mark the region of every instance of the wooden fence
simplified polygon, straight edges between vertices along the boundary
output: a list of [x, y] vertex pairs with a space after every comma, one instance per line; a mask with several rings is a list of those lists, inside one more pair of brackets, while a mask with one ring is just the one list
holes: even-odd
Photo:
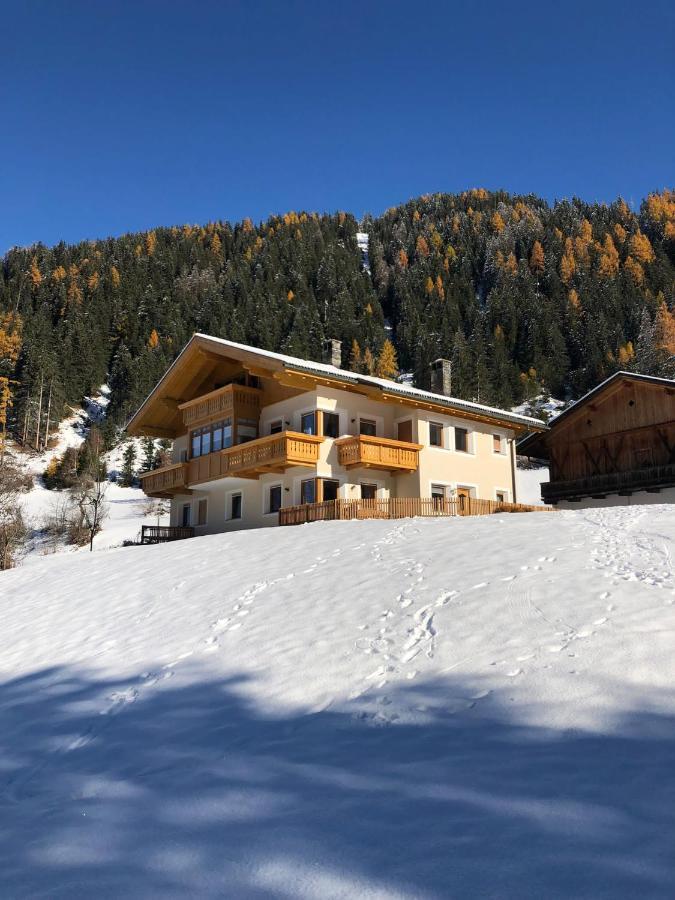
[[327, 520], [380, 519], [395, 519], [413, 517], [434, 517], [479, 516], [500, 513], [539, 512], [549, 512], [553, 509], [548, 506], [535, 506], [465, 497], [442, 500], [434, 498], [397, 498], [362, 500], [348, 500], [338, 499], [283, 508], [279, 511], [279, 525], [294, 525]]

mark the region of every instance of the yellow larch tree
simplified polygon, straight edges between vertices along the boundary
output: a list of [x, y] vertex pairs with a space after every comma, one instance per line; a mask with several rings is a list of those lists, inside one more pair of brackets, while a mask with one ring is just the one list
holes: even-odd
[[427, 257], [429, 256], [429, 247], [427, 242], [423, 235], [419, 235], [416, 241], [416, 251], [420, 256]]
[[31, 281], [34, 287], [38, 287], [41, 283], [43, 278], [38, 265], [37, 260], [34, 256], [31, 262], [30, 275]]
[[630, 238], [629, 245], [631, 255], [641, 263], [650, 263], [654, 261], [655, 255], [651, 244], [648, 237], [641, 232], [637, 232]]
[[675, 314], [669, 310], [665, 301], [661, 301], [654, 322], [654, 344], [657, 349], [665, 352], [670, 355], [675, 355]]
[[532, 273], [536, 275], [543, 273], [545, 265], [545, 256], [542, 244], [537, 240], [534, 241], [529, 261], [529, 266]]
[[155, 328], [153, 328], [148, 339], [147, 343], [147, 347], [150, 351], [156, 349], [159, 345], [159, 336]]
[[644, 277], [644, 271], [640, 263], [634, 260], [632, 256], [628, 256], [625, 261], [624, 266], [626, 272], [634, 283], [638, 285], [642, 284]]
[[598, 265], [598, 273], [601, 277], [608, 278], [612, 278], [617, 274], [619, 267], [619, 255], [612, 239], [611, 235], [606, 233], [602, 246], [602, 250]]
[[503, 217], [496, 210], [491, 218], [490, 223], [492, 228], [495, 233], [500, 233], [505, 227], [505, 223]]
[[375, 373], [378, 377], [391, 380], [395, 379], [398, 374], [398, 366], [396, 352], [393, 343], [387, 338], [383, 344], [381, 351], [378, 357]]

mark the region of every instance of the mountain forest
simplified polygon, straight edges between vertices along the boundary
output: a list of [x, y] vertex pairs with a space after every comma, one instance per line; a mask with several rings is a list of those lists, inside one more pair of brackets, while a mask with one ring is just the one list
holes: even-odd
[[[0, 431], [6, 426], [19, 441], [40, 448], [66, 409], [107, 382], [112, 390], [107, 422], [109, 439], [121, 428], [195, 330], [304, 358], [319, 359], [324, 338], [341, 339], [344, 367], [392, 378], [405, 372], [417, 387], [429, 388], [429, 363], [440, 357], [452, 360], [452, 394], [507, 408], [542, 394], [574, 399], [619, 368], [672, 376], [675, 350], [675, 190], [650, 194], [635, 212], [621, 199], [607, 206], [574, 199], [550, 204], [540, 198], [477, 189], [458, 194], [428, 194], [358, 222], [351, 214], [286, 213], [255, 225], [251, 220], [167, 227], [105, 240], [11, 249], [0, 264]], [[367, 254], [357, 243], [357, 231], [369, 234]]]

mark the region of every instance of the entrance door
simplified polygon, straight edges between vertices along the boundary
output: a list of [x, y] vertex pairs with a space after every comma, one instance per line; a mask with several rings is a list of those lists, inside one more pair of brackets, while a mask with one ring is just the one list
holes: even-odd
[[338, 496], [339, 482], [335, 480], [322, 479], [322, 500], [327, 501], [336, 500]]
[[471, 511], [471, 495], [470, 488], [458, 486], [456, 490], [460, 515], [469, 515]]
[[361, 483], [360, 487], [361, 491], [361, 500], [375, 500], [376, 496], [377, 486], [374, 484], [365, 483]]

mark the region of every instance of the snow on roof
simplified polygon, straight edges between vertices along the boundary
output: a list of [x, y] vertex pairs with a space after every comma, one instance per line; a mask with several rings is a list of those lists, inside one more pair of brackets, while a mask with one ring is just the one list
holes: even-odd
[[354, 384], [372, 384], [390, 393], [431, 402], [465, 411], [485, 414], [530, 427], [535, 426], [539, 431], [546, 427], [539, 419], [514, 413], [498, 408], [444, 395], [421, 390], [410, 386], [374, 376], [358, 374], [326, 364], [298, 358], [234, 342], [202, 333], [197, 333], [193, 336], [228, 347], [271, 359], [293, 368], [318, 374], [322, 374]]

